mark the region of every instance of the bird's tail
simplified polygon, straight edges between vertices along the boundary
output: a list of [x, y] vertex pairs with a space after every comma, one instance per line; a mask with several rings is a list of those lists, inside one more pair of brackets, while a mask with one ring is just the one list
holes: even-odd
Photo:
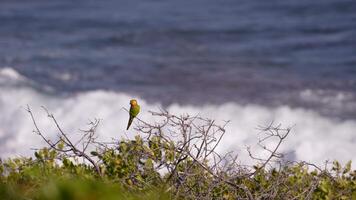
[[133, 121], [134, 117], [130, 116], [127, 127], [127, 131], [131, 125]]

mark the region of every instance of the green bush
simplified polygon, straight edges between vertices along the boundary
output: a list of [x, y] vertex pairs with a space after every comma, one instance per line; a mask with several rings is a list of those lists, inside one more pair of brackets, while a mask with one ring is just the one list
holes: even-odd
[[[277, 148], [287, 136], [291, 129], [282, 129], [278, 126], [269, 126], [265, 130], [269, 132], [267, 136], [279, 139], [274, 149], [269, 149], [270, 156], [264, 159], [256, 158], [251, 153], [251, 158], [257, 161], [255, 166], [247, 166], [240, 164], [232, 154], [221, 155], [215, 152], [216, 147], [225, 133], [224, 126], [216, 125], [214, 121], [197, 117], [182, 116], [178, 117], [164, 112], [152, 114], [162, 118], [162, 122], [154, 125], [141, 121], [137, 125], [137, 129], [142, 136], [137, 136], [132, 140], [124, 139], [108, 143], [95, 141], [95, 130], [99, 123], [95, 121], [88, 130], [83, 132], [83, 137], [78, 141], [73, 141], [59, 127], [60, 135], [57, 141], [53, 142], [47, 140], [44, 134], [35, 125], [37, 132], [46, 142], [49, 146], [35, 152], [33, 158], [14, 158], [0, 161], [0, 199], [356, 199], [356, 171], [351, 169], [351, 161], [343, 166], [337, 161], [333, 162], [332, 166], [326, 165], [323, 169], [312, 164], [301, 162], [283, 162]], [[53, 116], [48, 116], [58, 125]]]

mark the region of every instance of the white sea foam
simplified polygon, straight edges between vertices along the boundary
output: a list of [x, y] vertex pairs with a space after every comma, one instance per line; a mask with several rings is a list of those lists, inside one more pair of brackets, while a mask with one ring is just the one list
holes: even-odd
[[[320, 164], [326, 160], [332, 160], [336, 159], [345, 162], [350, 159], [356, 162], [355, 146], [356, 142], [356, 120], [340, 121], [321, 116], [312, 110], [301, 109], [293, 109], [287, 106], [282, 106], [275, 108], [270, 108], [258, 105], [248, 105], [244, 106], [234, 103], [227, 103], [220, 105], [210, 105], [194, 106], [173, 104], [166, 108], [171, 112], [177, 114], [187, 113], [193, 115], [199, 114], [206, 117], [216, 119], [218, 123], [223, 123], [223, 120], [232, 120], [227, 127], [226, 134], [218, 151], [234, 150], [239, 154], [242, 161], [247, 160], [246, 146], [256, 147], [258, 133], [257, 126], [269, 124], [272, 120], [287, 126], [294, 126], [291, 134], [282, 146], [280, 150], [289, 153], [289, 158], [297, 160], [303, 160], [315, 162]], [[57, 133], [53, 124], [47, 117], [41, 106], [47, 107], [56, 117], [65, 131], [71, 134], [77, 134], [79, 129], [84, 129], [89, 119], [99, 118], [103, 120], [98, 132], [102, 138], [122, 138], [125, 131], [130, 137], [136, 134], [133, 128], [126, 132], [125, 128], [128, 118], [127, 112], [122, 107], [129, 108], [128, 101], [132, 96], [128, 94], [104, 91], [93, 91], [80, 93], [76, 95], [67, 97], [51, 96], [43, 94], [29, 87], [4, 87], [0, 86], [0, 156], [5, 157], [17, 155], [33, 155], [31, 148], [39, 147], [43, 144], [40, 137], [31, 132], [34, 128], [29, 116], [25, 110], [27, 103], [32, 108], [41, 130], [50, 137], [54, 137]], [[149, 104], [144, 99], [138, 98], [142, 108], [140, 118], [147, 121], [152, 121], [152, 116], [147, 112], [151, 110], [158, 110], [160, 104]], [[262, 151], [256, 148], [255, 153], [262, 155]]]
[[25, 78], [17, 72], [17, 71], [10, 67], [3, 67], [5, 68], [0, 68], [0, 84], [8, 84], [9, 81], [21, 81], [25, 80]]
[[340, 108], [344, 106], [356, 106], [355, 101], [354, 103], [355, 98], [353, 94], [351, 92], [341, 91], [336, 92], [334, 91], [329, 91], [318, 89], [320, 90], [304, 89], [300, 94], [301, 99], [302, 99], [307, 102], [313, 102], [315, 103], [327, 105], [329, 107], [336, 108]]

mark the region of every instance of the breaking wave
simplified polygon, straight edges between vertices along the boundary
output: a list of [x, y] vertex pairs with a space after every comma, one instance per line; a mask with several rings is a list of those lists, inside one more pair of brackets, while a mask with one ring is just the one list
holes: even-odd
[[[85, 128], [90, 119], [99, 118], [103, 120], [98, 130], [100, 137], [107, 139], [124, 137], [125, 128], [128, 118], [127, 113], [122, 107], [128, 108], [129, 99], [133, 98], [130, 94], [100, 90], [84, 92], [69, 96], [61, 96], [45, 94], [25, 84], [13, 84], [28, 81], [11, 68], [2, 68], [0, 72], [0, 156], [5, 157], [22, 155], [26, 156], [34, 154], [31, 148], [37, 148], [43, 145], [41, 139], [32, 132], [34, 127], [25, 109], [26, 105], [30, 105], [40, 128], [48, 137], [53, 137], [57, 134], [55, 128], [40, 106], [44, 106], [53, 113], [65, 131], [70, 134], [74, 134]], [[226, 128], [227, 132], [218, 151], [226, 151], [235, 150], [240, 156], [241, 160], [247, 159], [246, 146], [256, 147], [259, 132], [256, 128], [260, 125], [265, 125], [273, 121], [280, 123], [285, 127], [293, 126], [291, 134], [280, 149], [287, 154], [288, 158], [296, 160], [304, 160], [321, 164], [326, 160], [332, 160], [336, 159], [342, 162], [349, 160], [356, 162], [356, 157], [354, 147], [356, 143], [356, 120], [338, 120], [319, 115], [317, 112], [303, 108], [291, 108], [283, 105], [272, 108], [259, 105], [242, 105], [233, 102], [220, 105], [207, 105], [195, 106], [173, 104], [165, 108], [173, 114], [187, 113], [193, 115], [198, 114], [205, 117], [216, 119], [217, 123], [221, 123], [225, 120], [231, 121]], [[140, 118], [147, 121], [152, 121], [152, 116], [147, 112], [151, 110], [157, 110], [162, 106], [158, 103], [152, 104], [139, 97], [134, 97], [139, 100], [142, 108]], [[134, 129], [130, 129], [127, 133], [128, 137], [135, 135]], [[262, 154], [261, 150], [256, 149], [256, 154]]]

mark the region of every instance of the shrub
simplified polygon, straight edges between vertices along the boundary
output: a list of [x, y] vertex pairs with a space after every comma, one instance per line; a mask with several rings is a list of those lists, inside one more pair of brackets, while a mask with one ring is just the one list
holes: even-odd
[[[27, 109], [34, 123], [36, 133], [46, 142], [48, 146], [36, 151], [33, 158], [16, 158], [0, 161], [0, 199], [356, 199], [356, 171], [352, 171], [350, 161], [343, 168], [336, 160], [330, 168], [328, 164], [323, 168], [304, 162], [286, 162], [282, 160], [283, 155], [277, 151], [291, 131], [272, 124], [261, 129], [265, 133], [265, 137], [260, 139], [259, 145], [269, 153], [268, 158], [258, 158], [249, 150], [250, 155], [257, 163], [252, 166], [246, 166], [239, 163], [237, 158], [232, 152], [222, 155], [217, 153], [216, 149], [225, 133], [226, 124], [218, 125], [212, 120], [199, 117], [181, 116], [172, 115], [165, 111], [151, 112], [153, 116], [160, 119], [159, 123], [152, 124], [139, 120], [136, 128], [139, 133], [133, 140], [124, 139], [111, 142], [97, 142], [96, 131], [99, 124], [99, 120], [92, 121], [88, 130], [84, 130], [80, 139], [76, 142], [66, 134], [59, 126], [54, 116], [46, 110], [49, 117], [57, 127], [60, 134], [56, 141], [50, 141], [40, 130], [30, 109]], [[275, 148], [269, 149], [262, 143], [270, 139], [276, 139]]]

